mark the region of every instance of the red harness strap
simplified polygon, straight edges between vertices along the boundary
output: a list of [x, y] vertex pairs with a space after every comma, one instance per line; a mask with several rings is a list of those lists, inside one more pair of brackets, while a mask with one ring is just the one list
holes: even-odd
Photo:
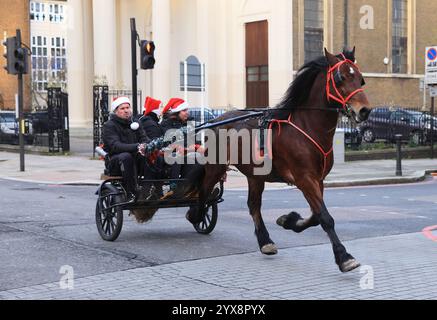
[[[291, 114], [290, 114], [287, 120], [282, 120], [272, 119], [270, 122], [268, 129], [269, 129], [268, 134], [270, 135], [274, 123], [278, 123], [278, 136], [280, 135], [281, 131], [281, 124], [286, 124], [290, 125], [296, 129], [314, 144], [321, 153], [322, 153], [324, 161], [323, 163], [322, 180], [324, 176], [326, 169], [328, 156], [333, 152], [333, 147], [328, 151], [327, 152], [309, 135], [306, 132], [291, 121]], [[268, 142], [269, 141], [271, 141], [269, 136]]]
[[[349, 94], [346, 98], [342, 96], [337, 87], [335, 80], [334, 73], [337, 68], [337, 72], [340, 72], [340, 67], [344, 64], [350, 64], [355, 67], [359, 70], [358, 66], [353, 62], [351, 60], [347, 59], [343, 56], [344, 60], [340, 61], [328, 70], [327, 77], [326, 88], [326, 92], [328, 100], [332, 99], [333, 100], [340, 103], [344, 109], [351, 98], [358, 93], [364, 91], [364, 89], [360, 88], [356, 90]], [[336, 96], [331, 92], [330, 83], [332, 83]]]

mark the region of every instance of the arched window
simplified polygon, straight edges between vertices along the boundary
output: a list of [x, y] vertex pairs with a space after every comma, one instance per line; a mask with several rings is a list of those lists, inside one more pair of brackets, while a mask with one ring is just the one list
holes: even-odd
[[[190, 56], [185, 60], [187, 67], [187, 91], [202, 91], [202, 82], [201, 65], [198, 59], [194, 56]], [[184, 62], [180, 62], [180, 90], [183, 91], [185, 90], [185, 66]]]

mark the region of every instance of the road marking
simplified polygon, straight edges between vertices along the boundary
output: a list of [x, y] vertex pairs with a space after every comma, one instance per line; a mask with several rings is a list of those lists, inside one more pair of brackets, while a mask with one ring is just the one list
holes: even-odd
[[431, 240], [435, 242], [437, 242], [437, 236], [433, 235], [432, 232], [433, 230], [437, 229], [437, 225], [435, 225], [433, 226], [425, 227], [422, 231], [422, 232], [425, 236], [426, 237]]
[[401, 213], [393, 212], [387, 212], [387, 214], [394, 215], [398, 215]]
[[383, 196], [384, 199], [389, 199], [391, 197], [387, 196]]
[[424, 219], [428, 219], [428, 217], [424, 216], [416, 216], [416, 218]]
[[360, 197], [366, 197], [368, 195], [364, 194], [361, 194]]
[[360, 209], [360, 211], [364, 211], [362, 212], [369, 211], [366, 209]]
[[406, 199], [409, 201], [417, 201], [414, 199]]
[[289, 203], [289, 201], [283, 201], [283, 203]]

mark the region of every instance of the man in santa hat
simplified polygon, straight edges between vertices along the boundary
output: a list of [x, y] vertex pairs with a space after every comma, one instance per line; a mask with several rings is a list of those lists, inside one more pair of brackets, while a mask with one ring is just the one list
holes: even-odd
[[145, 101], [144, 110], [143, 116], [139, 118], [140, 124], [148, 137], [153, 140], [160, 137], [164, 135], [164, 132], [161, 127], [159, 123], [159, 116], [161, 112], [160, 107], [162, 101], [154, 99], [148, 96]]
[[144, 144], [150, 141], [139, 124], [132, 120], [132, 109], [129, 97], [119, 97], [114, 99], [111, 105], [111, 111], [110, 118], [103, 126], [103, 132], [102, 136], [104, 145], [104, 150], [109, 153], [110, 160], [108, 169], [111, 175], [122, 175], [124, 184], [127, 194], [126, 202], [135, 202], [136, 198], [135, 193], [137, 181], [137, 170], [139, 165], [143, 165], [138, 161], [143, 161], [143, 157], [137, 157], [137, 153], [142, 153], [144, 148]]

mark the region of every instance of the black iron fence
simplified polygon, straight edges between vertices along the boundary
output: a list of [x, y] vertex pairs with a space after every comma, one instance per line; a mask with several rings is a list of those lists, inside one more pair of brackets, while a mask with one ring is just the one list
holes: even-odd
[[[93, 156], [95, 156], [95, 148], [103, 143], [102, 138], [102, 129], [103, 125], [109, 118], [110, 110], [110, 106], [113, 99], [117, 97], [124, 96], [128, 97], [132, 100], [133, 95], [131, 90], [109, 90], [109, 87], [105, 85], [94, 85], [93, 88]], [[137, 94], [138, 108], [138, 112], [141, 113], [142, 111], [142, 92], [138, 90]]]
[[[47, 151], [51, 153], [66, 152], [70, 151], [69, 130], [68, 103], [68, 94], [61, 91], [61, 88], [48, 88], [47, 93], [47, 108], [34, 112], [24, 114], [25, 118], [24, 125], [25, 129], [24, 134], [24, 141], [26, 145], [31, 145], [38, 147], [37, 151]], [[18, 135], [18, 121], [14, 112], [10, 111], [0, 113], [0, 144], [4, 144], [17, 145], [19, 140]]]

